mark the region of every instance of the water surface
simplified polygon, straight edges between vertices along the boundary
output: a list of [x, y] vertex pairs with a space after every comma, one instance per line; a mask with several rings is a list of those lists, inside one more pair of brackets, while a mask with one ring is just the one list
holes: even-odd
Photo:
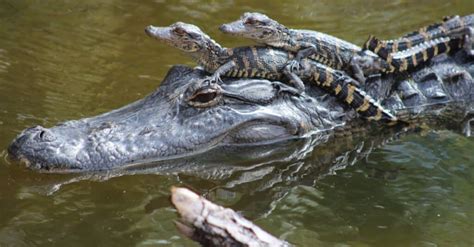
[[195, 65], [189, 58], [146, 37], [143, 30], [146, 25], [167, 25], [179, 20], [196, 24], [225, 46], [245, 45], [249, 42], [220, 34], [217, 28], [221, 23], [232, 21], [245, 11], [263, 12], [291, 27], [320, 30], [361, 45], [371, 32], [383, 38], [392, 38], [438, 20], [443, 16], [457, 14], [464, 15], [474, 12], [473, 1], [380, 1], [376, 0], [328, 1], [168, 1], [164, 0], [148, 1], [35, 1], [5, 0], [0, 3], [0, 246], [154, 246], [158, 245], [187, 246], [195, 244], [178, 234], [173, 225], [176, 215], [168, 201], [170, 186], [182, 184], [189, 186], [222, 204], [234, 208], [272, 233], [300, 246], [448, 246], [473, 246], [474, 225], [474, 163], [473, 159], [474, 141], [455, 132], [444, 130], [430, 130], [405, 136], [381, 146], [376, 146], [368, 156], [353, 163], [353, 157], [341, 155], [337, 168], [319, 169], [326, 161], [318, 152], [298, 161], [260, 162], [228, 174], [163, 174], [127, 175], [116, 177], [39, 174], [22, 168], [6, 159], [6, 145], [23, 129], [37, 124], [51, 126], [61, 121], [95, 115], [121, 106], [143, 97], [156, 88], [168, 69], [175, 64]]

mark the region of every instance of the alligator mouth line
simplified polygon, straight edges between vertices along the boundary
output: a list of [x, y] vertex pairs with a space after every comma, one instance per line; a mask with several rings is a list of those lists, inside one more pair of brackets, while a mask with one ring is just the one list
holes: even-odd
[[115, 171], [128, 170], [126, 171], [134, 170], [138, 170], [157, 167], [155, 163], [177, 160], [203, 154], [208, 152], [218, 147], [258, 147], [258, 146], [274, 144], [285, 141], [301, 139], [302, 137], [293, 135], [288, 132], [288, 134], [279, 138], [274, 138], [265, 140], [261, 140], [253, 142], [241, 143], [230, 143], [225, 141], [235, 135], [234, 131], [241, 131], [255, 127], [265, 128], [265, 126], [273, 126], [283, 128], [285, 128], [280, 126], [272, 124], [265, 120], [253, 120], [255, 121], [248, 122], [235, 126], [233, 131], [229, 131], [217, 137], [208, 145], [204, 148], [180, 154], [162, 157], [141, 160], [118, 167], [113, 169]]
[[85, 171], [79, 167], [75, 167], [71, 166], [67, 168], [61, 166], [57, 167], [50, 167], [43, 163], [33, 162], [27, 159], [24, 155], [20, 155], [20, 156], [14, 159], [11, 157], [6, 157], [10, 160], [17, 162], [22, 165], [26, 168], [35, 170], [41, 173], [46, 173], [63, 174], [78, 173], [82, 173]]

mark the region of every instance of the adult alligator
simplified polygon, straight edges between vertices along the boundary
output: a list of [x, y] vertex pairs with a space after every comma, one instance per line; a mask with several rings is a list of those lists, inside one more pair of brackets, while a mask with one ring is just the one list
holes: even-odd
[[[345, 107], [331, 97], [326, 97], [321, 89], [307, 86], [303, 95], [294, 95], [291, 87], [279, 82], [257, 79], [235, 79], [225, 78], [222, 84], [210, 83], [206, 80], [207, 74], [201, 70], [176, 65], [170, 70], [158, 89], [143, 99], [119, 109], [93, 117], [65, 122], [50, 128], [38, 126], [27, 129], [17, 136], [8, 149], [11, 157], [22, 161], [27, 167], [38, 170], [56, 172], [97, 171], [139, 167], [161, 160], [180, 158], [221, 148], [228, 152], [246, 145], [271, 147], [286, 140], [304, 137], [317, 132], [324, 141], [337, 137], [340, 144], [347, 135], [357, 132], [364, 133], [371, 129], [365, 121], [359, 120], [353, 110]], [[474, 61], [461, 51], [453, 56], [438, 57], [427, 66], [411, 73], [409, 78], [385, 74], [379, 81], [367, 83], [367, 89], [375, 97], [383, 101], [383, 105], [405, 119], [413, 122], [440, 123], [444, 127], [449, 126], [460, 127], [473, 108], [474, 96]], [[325, 145], [322, 141], [312, 145]]]

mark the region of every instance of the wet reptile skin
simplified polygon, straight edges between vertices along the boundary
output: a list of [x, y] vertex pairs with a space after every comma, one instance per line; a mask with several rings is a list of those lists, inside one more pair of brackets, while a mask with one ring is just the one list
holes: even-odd
[[[345, 73], [326, 66], [311, 59], [304, 60], [304, 69], [291, 72], [287, 65], [293, 58], [293, 53], [285, 50], [268, 47], [256, 46], [233, 48], [223, 48], [197, 27], [193, 25], [179, 22], [167, 27], [159, 27], [149, 26], [146, 30], [148, 35], [188, 53], [208, 72], [214, 74], [210, 80], [219, 81], [221, 76], [236, 78], [262, 78], [272, 80], [289, 80], [293, 82], [301, 80], [312, 83], [325, 90], [342, 102], [356, 110], [361, 116], [369, 120], [381, 121], [393, 124], [398, 121], [392, 114], [381, 106], [359, 87], [357, 82]], [[297, 88], [304, 91], [304, 83], [299, 81]]]
[[[387, 41], [380, 41], [372, 35], [364, 45], [364, 49], [330, 35], [315, 31], [290, 29], [265, 15], [258, 13], [245, 13], [236, 21], [223, 25], [219, 28], [225, 33], [248, 38], [263, 44], [291, 51], [296, 53], [296, 57], [293, 62], [295, 67], [300, 67], [301, 59], [308, 58], [338, 70], [343, 70], [363, 84], [367, 76], [378, 73], [396, 73], [411, 70], [427, 62], [437, 55], [457, 50], [463, 46], [463, 36], [466, 32], [465, 28], [470, 22], [470, 17], [454, 18], [442, 25], [438, 25], [437, 29], [432, 26], [422, 29], [405, 37], [398, 41], [391, 42], [397, 47], [396, 51], [387, 54]], [[440, 28], [446, 32], [439, 32]], [[424, 32], [426, 28], [430, 30]]]
[[[180, 157], [189, 157], [194, 164], [193, 155], [218, 147], [250, 145], [254, 149], [262, 144], [302, 137], [316, 132], [322, 140], [333, 137], [339, 145], [351, 136], [365, 134], [374, 135], [373, 128], [356, 116], [353, 110], [344, 107], [332, 97], [322, 97], [324, 93], [317, 87], [307, 86], [304, 94], [296, 97], [285, 90], [287, 86], [281, 83], [258, 79], [224, 79], [223, 83], [213, 88], [205, 83], [206, 73], [177, 65], [172, 68], [158, 89], [143, 99], [113, 111], [98, 116], [62, 123], [50, 128], [38, 126], [24, 130], [12, 143], [9, 148], [10, 157], [21, 160], [31, 169], [53, 172], [73, 172], [115, 170]], [[384, 76], [379, 80], [368, 83], [365, 89], [374, 97], [383, 102], [383, 106], [395, 112], [397, 116], [415, 127], [425, 125], [446, 127], [459, 130], [474, 112], [474, 61], [461, 51], [454, 55], [440, 57], [424, 68], [411, 72], [406, 79], [388, 75]], [[176, 160], [156, 167], [162, 170], [173, 169], [178, 171], [185, 168], [176, 165]], [[213, 103], [196, 106], [195, 101]], [[201, 97], [215, 94], [219, 97]], [[219, 153], [231, 152], [226, 148]], [[264, 153], [258, 152], [257, 160]], [[328, 145], [323, 142], [314, 145]]]

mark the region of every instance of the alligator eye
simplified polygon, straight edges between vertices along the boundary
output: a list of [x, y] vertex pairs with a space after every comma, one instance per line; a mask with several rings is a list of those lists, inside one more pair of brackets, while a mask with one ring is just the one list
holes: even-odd
[[244, 23], [244, 24], [253, 25], [257, 23], [257, 20], [253, 18], [247, 18], [245, 22]]
[[244, 23], [244, 24], [251, 25], [259, 25], [263, 26], [268, 24], [268, 22], [266, 20], [262, 19], [251, 18], [247, 18], [245, 22]]
[[188, 103], [191, 105], [198, 107], [205, 107], [213, 105], [218, 102], [219, 96], [218, 92], [214, 89], [207, 89], [199, 91], [190, 97], [189, 96]]
[[183, 35], [186, 34], [186, 30], [180, 27], [175, 27], [173, 30], [173, 32], [179, 35]]
[[196, 95], [195, 96], [192, 100], [195, 102], [204, 103], [211, 101], [216, 98], [217, 94], [216, 92], [211, 92], [209, 93], [200, 93]]

